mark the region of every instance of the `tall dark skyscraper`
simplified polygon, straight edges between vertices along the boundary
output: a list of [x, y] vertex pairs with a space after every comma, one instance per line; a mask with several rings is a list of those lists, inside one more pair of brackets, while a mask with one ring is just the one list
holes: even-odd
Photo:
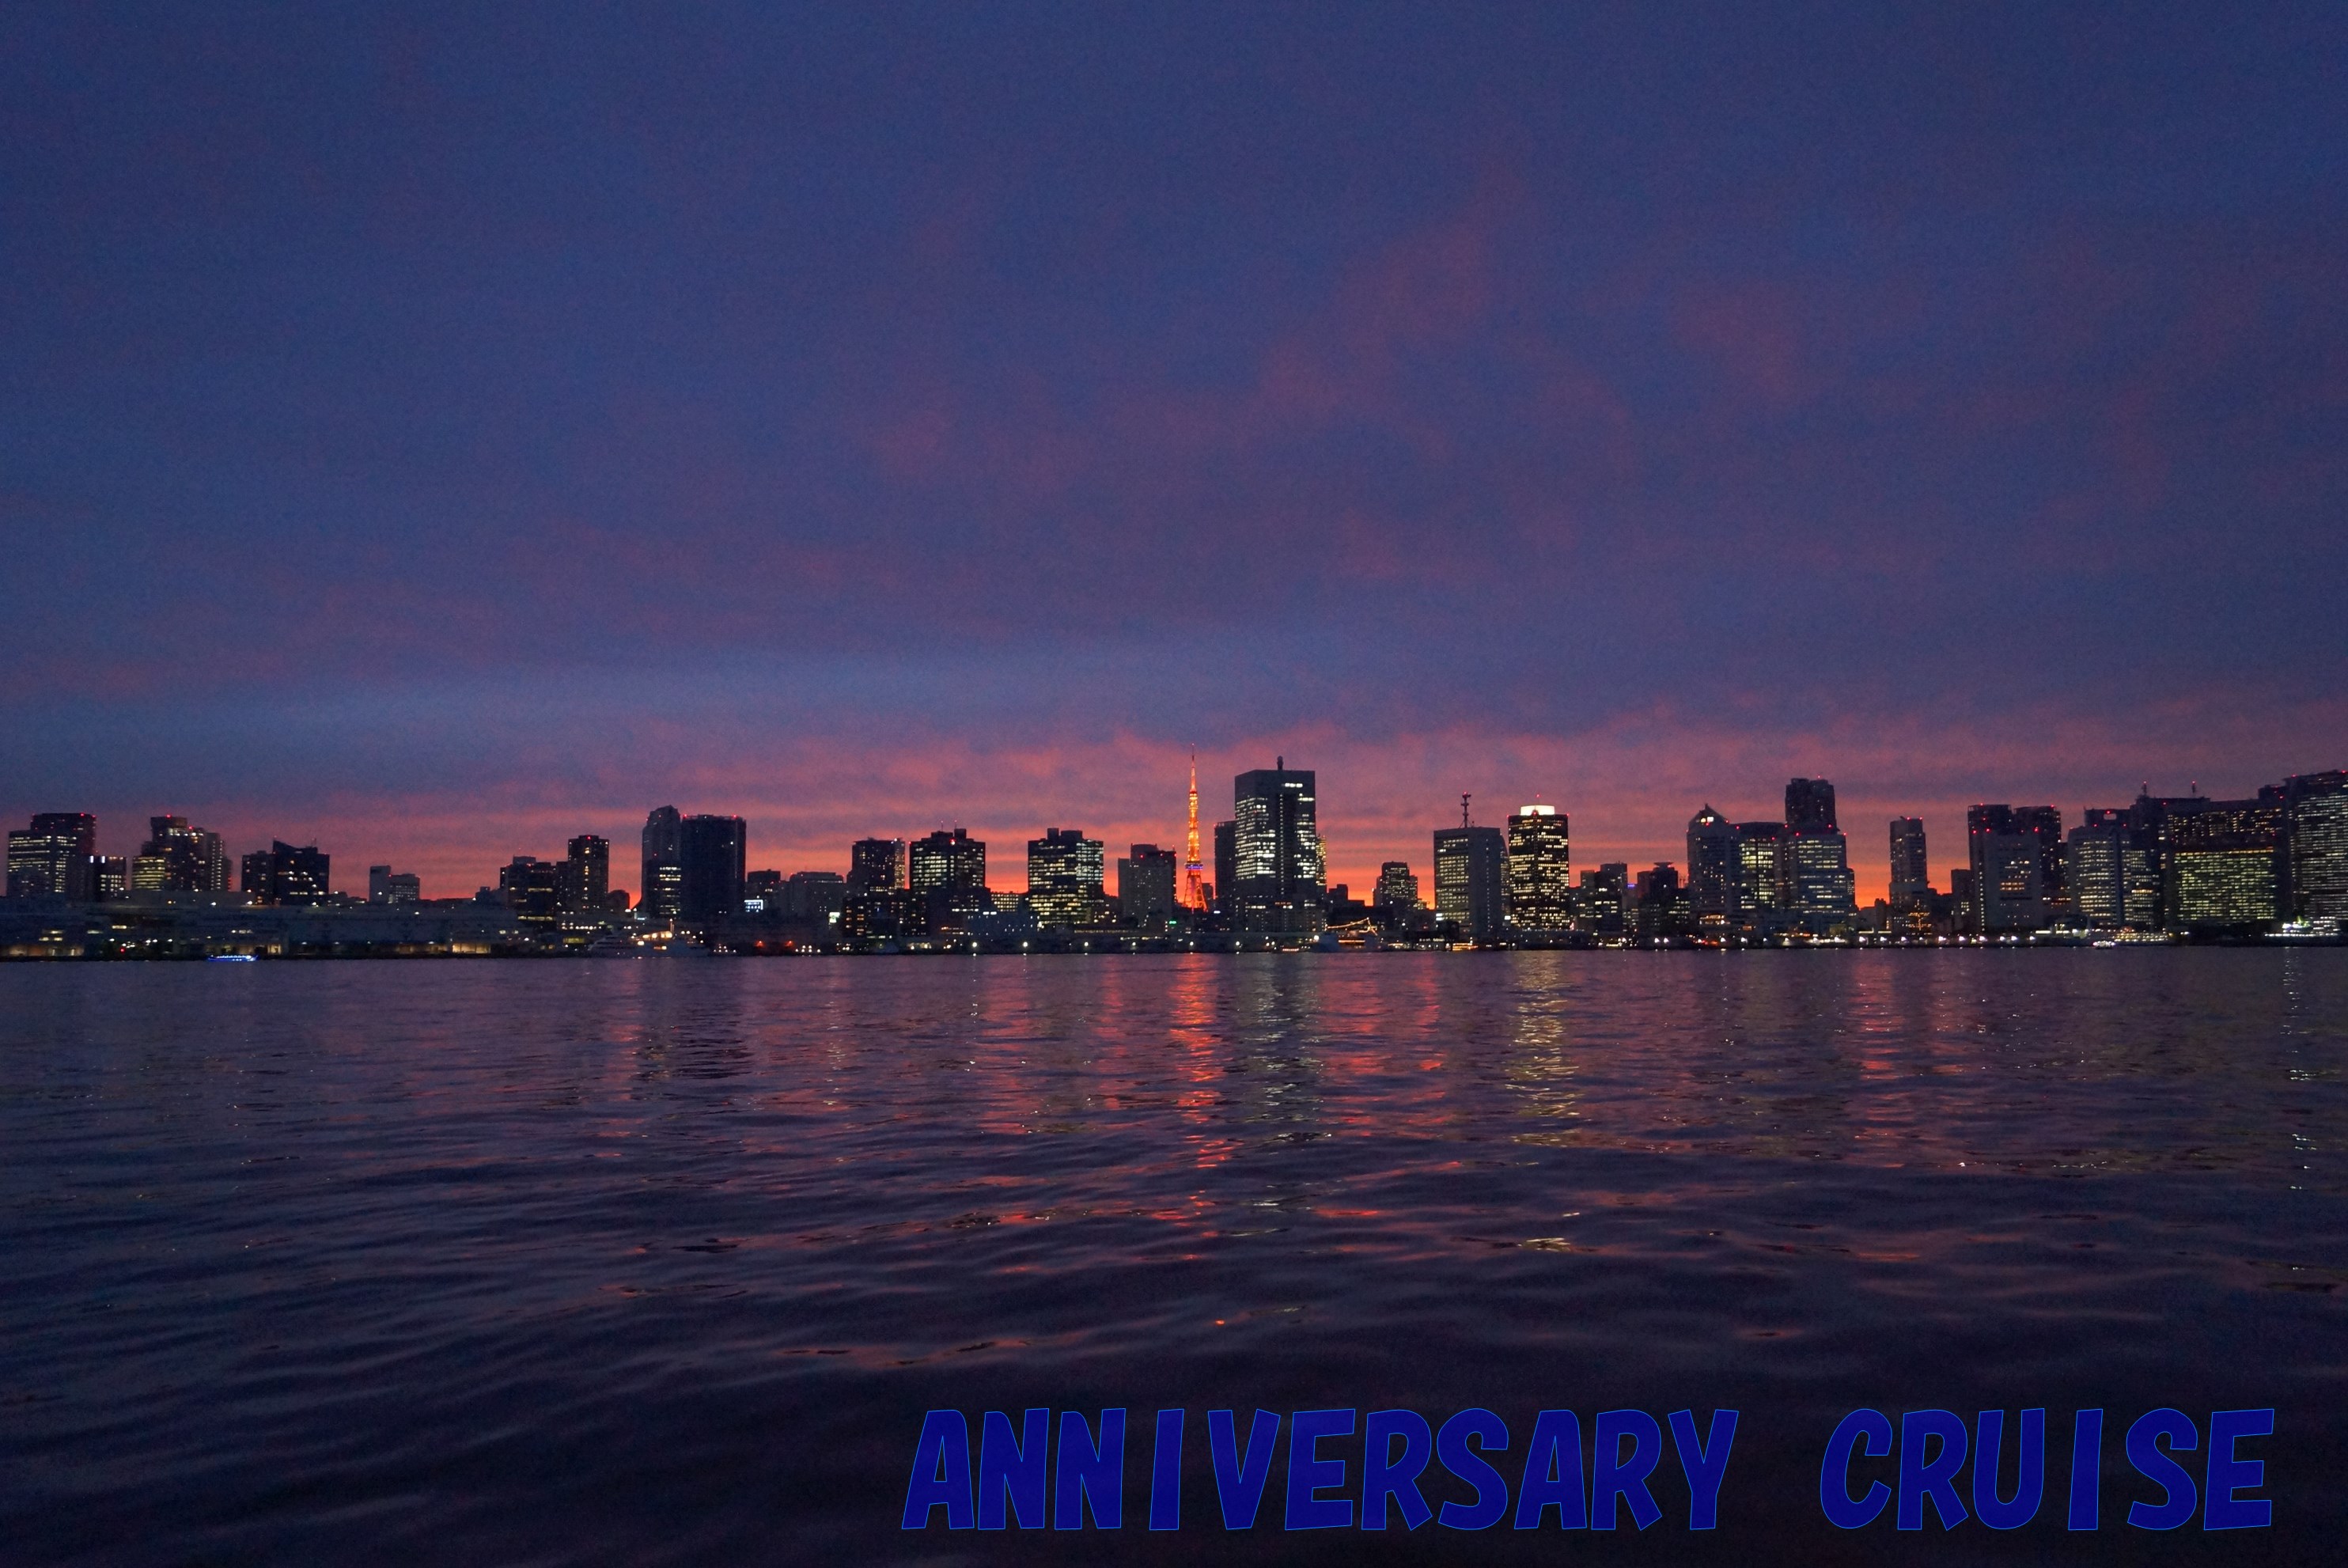
[[2299, 920], [2334, 919], [2348, 922], [2348, 769], [2291, 777], [2281, 788], [2285, 811], [2286, 857], [2286, 917]]
[[1741, 868], [1736, 829], [1707, 803], [1691, 819], [1686, 830], [1687, 881], [1686, 896], [1690, 915], [1699, 930], [1715, 934], [1735, 927], [1737, 917], [1737, 891], [1741, 882]]
[[1900, 817], [1890, 820], [1890, 905], [1895, 912], [1918, 908], [1928, 899], [1931, 891], [1925, 829], [1921, 818]]
[[678, 901], [679, 919], [707, 923], [741, 913], [747, 873], [747, 832], [744, 820], [735, 816], [698, 814], [683, 818], [679, 825], [680, 876]]
[[1214, 875], [1211, 903], [1211, 911], [1227, 923], [1231, 923], [1237, 876], [1237, 830], [1235, 821], [1227, 820], [1216, 823], [1212, 830]]
[[561, 905], [566, 913], [600, 912], [605, 908], [609, 893], [610, 841], [597, 835], [582, 834], [569, 841], [561, 878]]
[[1439, 919], [1454, 923], [1464, 936], [1475, 941], [1487, 941], [1499, 934], [1505, 914], [1508, 845], [1500, 829], [1466, 825], [1435, 830], [1433, 837], [1437, 913]]
[[2071, 903], [2070, 919], [2078, 925], [2091, 930], [2116, 930], [2127, 925], [2127, 859], [2129, 834], [2124, 811], [2090, 808], [2083, 824], [2069, 830], [2065, 842], [2065, 877]]
[[2022, 807], [1993, 802], [1968, 808], [1968, 851], [1974, 904], [1973, 930], [1986, 935], [2044, 930], [2057, 911], [2053, 902], [2059, 891], [2063, 844], [2060, 810], [2051, 807]]
[[1826, 779], [1793, 779], [1786, 789], [1787, 820], [1779, 854], [1781, 901], [1785, 915], [1802, 929], [1819, 935], [1851, 920], [1855, 907], [1852, 875], [1848, 865], [1847, 842], [1837, 823], [1833, 786]]
[[848, 891], [852, 894], [901, 888], [906, 885], [906, 843], [903, 840], [870, 838], [855, 841], [850, 847], [850, 867], [847, 880]]
[[1027, 841], [1028, 904], [1041, 926], [1066, 928], [1097, 923], [1103, 916], [1105, 851], [1103, 842], [1086, 838], [1079, 829], [1048, 829], [1043, 839]]
[[1573, 910], [1569, 817], [1544, 804], [1527, 805], [1509, 819], [1506, 849], [1506, 918], [1508, 923], [1525, 930], [1563, 932], [1570, 926]]
[[74, 812], [35, 814], [27, 828], [8, 833], [6, 885], [9, 897], [59, 896], [78, 902], [89, 902], [97, 896], [97, 879], [95, 867], [97, 822], [93, 814]]
[[1325, 905], [1325, 870], [1318, 830], [1314, 775], [1311, 770], [1287, 770], [1282, 757], [1273, 769], [1257, 769], [1237, 775], [1234, 783], [1235, 924], [1241, 930], [1262, 932], [1313, 932], [1322, 928]]
[[1735, 921], [1736, 929], [1753, 934], [1772, 934], [1783, 922], [1782, 869], [1787, 831], [1784, 823], [1770, 821], [1737, 823], [1738, 872]]
[[1176, 917], [1177, 857], [1175, 851], [1150, 844], [1133, 844], [1128, 856], [1117, 861], [1117, 893], [1120, 916], [1126, 924], [1161, 934]]
[[985, 842], [970, 838], [964, 829], [938, 830], [909, 845], [909, 885], [926, 928], [933, 932], [962, 929], [971, 915], [990, 913], [994, 906], [987, 886]]
[[1789, 781], [1785, 793], [1787, 827], [1793, 834], [1838, 832], [1834, 788], [1828, 780], [1795, 778]]
[[682, 815], [674, 805], [666, 805], [651, 810], [643, 832], [639, 909], [654, 924], [666, 924], [680, 917], [682, 910], [683, 871]]

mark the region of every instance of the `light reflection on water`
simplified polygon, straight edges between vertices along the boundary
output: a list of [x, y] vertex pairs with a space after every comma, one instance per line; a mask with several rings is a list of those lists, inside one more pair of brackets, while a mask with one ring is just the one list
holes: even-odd
[[[942, 1550], [892, 1531], [911, 1433], [923, 1403], [1468, 1404], [1743, 1402], [1744, 1533], [1684, 1548], [1723, 1561], [1868, 1561], [1858, 1542], [1819, 1537], [1763, 1484], [1776, 1467], [1799, 1495], [1807, 1422], [1856, 1403], [2277, 1403], [2305, 1437], [2274, 1472], [2299, 1501], [2292, 1525], [2233, 1552], [2292, 1562], [2343, 1509], [2337, 1368], [2346, 1365], [2348, 953], [2288, 952], [1377, 955], [8, 968], [0, 971], [0, 1236], [14, 1274], [0, 1305], [0, 1558], [31, 1561], [847, 1561]], [[1086, 1560], [1084, 1541], [1025, 1540], [1018, 1556]], [[1298, 1543], [1236, 1538], [1216, 1550], [1279, 1557]], [[1185, 1538], [1125, 1541], [1122, 1555], [1174, 1554]], [[2061, 1545], [2126, 1561], [2121, 1537]]]

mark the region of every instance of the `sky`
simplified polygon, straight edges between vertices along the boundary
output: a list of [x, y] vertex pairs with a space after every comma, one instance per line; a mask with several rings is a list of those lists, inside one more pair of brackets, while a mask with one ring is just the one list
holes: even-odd
[[1045, 827], [1179, 846], [1191, 750], [1210, 824], [1246, 767], [1314, 768], [1333, 879], [1364, 889], [1390, 857], [1429, 875], [1433, 829], [1543, 799], [1570, 815], [1576, 861], [1682, 860], [1687, 817], [1777, 818], [1788, 776], [1832, 779], [1864, 901], [1883, 888], [1890, 816], [1922, 815], [1943, 886], [1971, 801], [2119, 805], [2138, 791], [2230, 793], [2348, 762], [2348, 16], [2336, 6], [1287, 5], [11, 6], [0, 21], [0, 810], [92, 810], [107, 852], [132, 852], [150, 814], [181, 812], [243, 849], [315, 841], [346, 888], [383, 861], [421, 872], [427, 896], [469, 893], [508, 859], [603, 832], [624, 885], [652, 806], [744, 815], [753, 866], [844, 870], [850, 840], [968, 826], [1005, 888]]

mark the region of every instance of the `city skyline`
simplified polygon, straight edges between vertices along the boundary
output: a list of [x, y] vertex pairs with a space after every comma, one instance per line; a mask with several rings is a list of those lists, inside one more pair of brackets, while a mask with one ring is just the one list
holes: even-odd
[[[2141, 779], [2137, 789], [2108, 796], [2104, 806], [2019, 806], [1973, 800], [1943, 820], [1936, 831], [1932, 814], [1894, 810], [1856, 834], [1849, 830], [1853, 812], [1847, 791], [1828, 776], [1796, 776], [1781, 789], [1781, 808], [1775, 811], [1718, 811], [1715, 801], [1706, 798], [1696, 810], [1712, 814], [1731, 832], [1736, 823], [1785, 826], [1789, 836], [1782, 851], [1790, 855], [1796, 820], [1814, 808], [1825, 810], [1824, 826], [1833, 830], [1838, 813], [1844, 820], [1837, 835], [1836, 859], [1849, 867], [1852, 907], [1864, 909], [1881, 900], [1897, 904], [1900, 891], [1892, 879], [1892, 842], [1921, 820], [1927, 848], [1924, 859], [1926, 886], [1948, 892], [1952, 875], [1979, 874], [1982, 865], [1972, 841], [1980, 837], [1980, 812], [2053, 811], [2046, 855], [2060, 855], [2066, 835], [2092, 826], [2096, 818], [2122, 810], [2141, 790], [2154, 799], [2249, 799], [2277, 784], [2272, 778], [2242, 790], [2213, 789], [2203, 780], [2188, 780], [2185, 788], [2164, 791]], [[464, 898], [484, 888], [500, 887], [507, 869], [556, 850], [544, 861], [551, 877], [565, 844], [574, 855], [582, 841], [599, 844], [609, 861], [595, 870], [596, 884], [642, 900], [653, 862], [652, 838], [642, 815], [608, 831], [593, 827], [563, 831], [557, 845], [512, 849], [482, 868], [486, 874], [468, 872], [458, 852], [444, 845], [435, 853], [385, 856], [371, 850], [339, 848], [317, 838], [268, 834], [261, 850], [240, 855], [237, 836], [179, 812], [149, 817], [149, 834], [170, 832], [201, 834], [224, 866], [225, 890], [236, 890], [238, 861], [291, 850], [322, 850], [340, 870], [328, 884], [333, 892], [367, 897], [370, 874], [395, 866], [400, 876], [422, 878], [427, 899]], [[1425, 886], [1426, 906], [1436, 908], [1442, 838], [1461, 830], [1472, 816], [1478, 832], [1490, 834], [1498, 866], [1507, 866], [1520, 825], [1541, 812], [1572, 822], [1570, 856], [1574, 872], [1605, 864], [1674, 866], [1684, 879], [1696, 872], [1689, 836], [1702, 817], [1681, 820], [1676, 837], [1632, 846], [1589, 831], [1587, 816], [1568, 801], [1533, 799], [1478, 812], [1471, 791], [1454, 799], [1451, 820], [1420, 824], [1413, 844], [1395, 841], [1393, 853], [1381, 853], [1364, 870], [1348, 872], [1355, 857], [1329, 853], [1330, 834], [1316, 826], [1322, 808], [1313, 784], [1318, 769], [1301, 772], [1323, 887], [1348, 886], [1356, 900], [1367, 903], [1385, 867], [1406, 864]], [[900, 886], [907, 885], [907, 845], [919, 856], [924, 834], [869, 823], [850, 839], [810, 846], [803, 857], [773, 851], [774, 840], [760, 840], [750, 820], [717, 803], [699, 802], [689, 811], [672, 805], [653, 810], [654, 823], [666, 813], [681, 855], [689, 824], [707, 824], [727, 834], [724, 849], [737, 889], [752, 866], [788, 876], [810, 871], [857, 879], [857, 854], [868, 843], [895, 842]], [[1060, 820], [1025, 829], [994, 829], [948, 817], [925, 835], [939, 843], [950, 837], [984, 846], [979, 860], [983, 884], [998, 892], [1024, 893], [1033, 887], [1027, 862], [1039, 843], [1056, 838], [1085, 839], [1103, 847], [1097, 886], [1114, 894], [1119, 860], [1128, 849], [1159, 849], [1159, 840], [1125, 836], [1086, 820]], [[96, 828], [82, 827], [98, 856], [121, 861], [126, 888], [136, 884], [128, 875], [136, 855], [112, 847], [127, 828], [109, 835], [105, 816], [91, 812]], [[1233, 816], [1204, 810], [1216, 796], [1211, 783], [1198, 794], [1203, 825], [1231, 830]], [[1234, 789], [1257, 776], [1276, 781], [1287, 761], [1276, 756], [1273, 768], [1239, 773]], [[622, 868], [639, 863], [633, 849], [643, 840], [642, 875], [623, 875]], [[60, 811], [17, 813], [9, 821], [79, 814]], [[157, 840], [142, 834], [139, 851], [160, 848]], [[2331, 771], [2301, 768], [2276, 778]], [[1513, 882], [1507, 894], [1494, 893], [1513, 903], [1518, 895]], [[2009, 802], [2027, 799], [2022, 792], [2008, 791]], [[2060, 881], [2050, 859], [2047, 877]], [[1010, 872], [1014, 863], [1019, 869], [1015, 886]], [[665, 913], [668, 903], [652, 906]], [[1345, 821], [1342, 809], [1333, 820]]]

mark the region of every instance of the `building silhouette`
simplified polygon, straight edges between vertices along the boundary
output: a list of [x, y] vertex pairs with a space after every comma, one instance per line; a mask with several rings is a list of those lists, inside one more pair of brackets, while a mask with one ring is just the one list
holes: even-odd
[[696, 814], [684, 817], [679, 824], [678, 919], [694, 923], [712, 923], [741, 913], [747, 878], [747, 829], [743, 819], [733, 815]]
[[1906, 913], [1930, 903], [1931, 891], [1925, 828], [1921, 818], [1900, 816], [1889, 821], [1890, 872], [1889, 903], [1893, 912]]
[[1233, 893], [1231, 902], [1237, 928], [1247, 932], [1312, 933], [1323, 928], [1325, 905], [1325, 869], [1318, 830], [1314, 774], [1310, 770], [1287, 770], [1281, 757], [1272, 769], [1255, 769], [1237, 775], [1234, 781]]
[[1120, 917], [1125, 924], [1153, 932], [1163, 932], [1175, 920], [1178, 881], [1178, 858], [1174, 850], [1137, 843], [1117, 863], [1117, 901]]
[[671, 925], [682, 913], [683, 870], [682, 815], [674, 805], [665, 805], [650, 811], [642, 836], [641, 877], [638, 897], [639, 907], [647, 919], [659, 925]]
[[971, 839], [963, 828], [941, 829], [909, 844], [909, 885], [923, 925], [932, 933], [963, 929], [973, 916], [993, 914], [995, 905], [986, 884], [985, 842]]
[[330, 900], [330, 858], [314, 845], [296, 847], [273, 840], [269, 850], [253, 851], [242, 857], [241, 867], [242, 890], [251, 903], [276, 906], [298, 906], [321, 904]]
[[1822, 934], [1850, 923], [1855, 913], [1854, 879], [1848, 864], [1847, 842], [1838, 824], [1833, 786], [1827, 780], [1797, 778], [1790, 780], [1786, 791], [1787, 821], [1778, 858], [1782, 911], [1791, 923], [1813, 934]]
[[1210, 892], [1210, 912], [1215, 920], [1227, 927], [1232, 923], [1232, 903], [1237, 878], [1237, 823], [1231, 820], [1216, 823], [1212, 830], [1214, 880]]
[[1530, 931], [1561, 932], [1570, 928], [1573, 916], [1573, 887], [1570, 865], [1569, 818], [1548, 805], [1526, 805], [1508, 820], [1506, 851], [1506, 919], [1509, 923]]
[[856, 841], [851, 846], [847, 887], [851, 893], [902, 888], [906, 885], [906, 844], [904, 840], [870, 838]]
[[564, 913], [582, 913], [603, 911], [608, 905], [610, 862], [610, 841], [595, 834], [582, 834], [569, 840], [561, 877], [560, 904]]
[[1463, 796], [1462, 825], [1436, 830], [1433, 837], [1437, 913], [1439, 920], [1454, 926], [1459, 934], [1474, 942], [1488, 942], [1499, 934], [1506, 918], [1508, 844], [1500, 829], [1471, 825]]
[[219, 834], [191, 826], [185, 818], [168, 815], [150, 818], [150, 835], [129, 865], [129, 887], [131, 892], [217, 895], [230, 892], [229, 861]]
[[1696, 928], [1717, 934], [1735, 928], [1738, 916], [1738, 890], [1742, 881], [1737, 830], [1707, 803], [1690, 820], [1686, 831], [1687, 874], [1685, 894], [1689, 915]]
[[[2017, 934], [2044, 929], [2058, 911], [2054, 902], [2061, 888], [2059, 871], [2063, 854], [2061, 812], [2055, 808], [1988, 803], [1969, 807], [1967, 820], [1969, 869], [1972, 874], [1973, 913], [1969, 928], [1980, 934]], [[2050, 879], [2049, 865], [2058, 868]]]
[[561, 912], [565, 865], [525, 855], [516, 855], [499, 873], [498, 891], [506, 905], [518, 919], [532, 926], [550, 927], [556, 923]]

